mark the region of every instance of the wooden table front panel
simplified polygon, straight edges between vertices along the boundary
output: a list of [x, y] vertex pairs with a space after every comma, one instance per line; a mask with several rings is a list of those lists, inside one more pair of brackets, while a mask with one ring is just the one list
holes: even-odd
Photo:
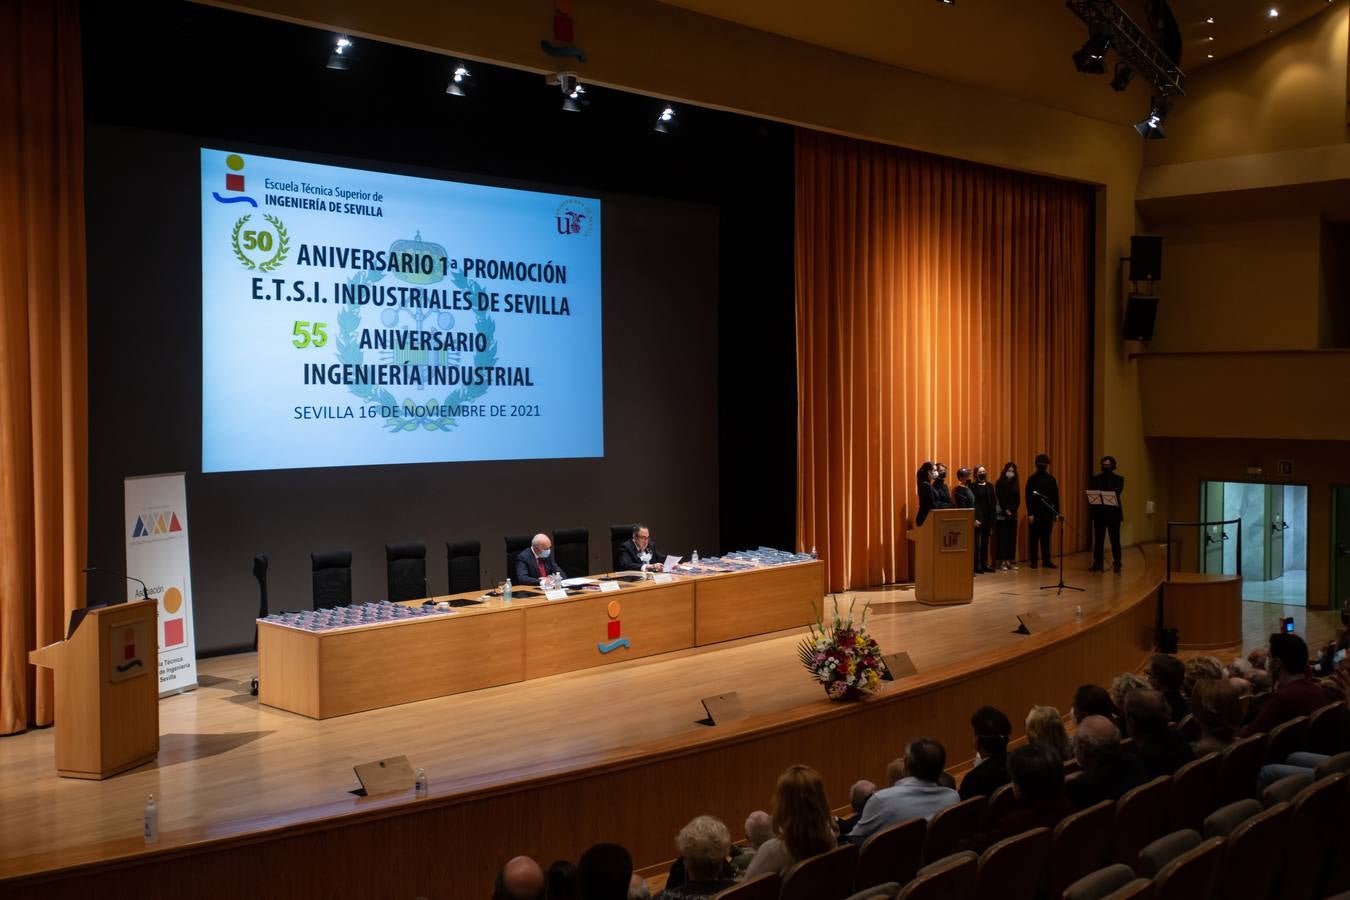
[[[693, 647], [693, 631], [695, 586], [693, 581], [677, 581], [667, 584], [641, 587], [528, 606], [525, 610], [525, 678], [530, 679]], [[619, 603], [619, 634], [631, 644], [602, 654], [598, 646], [610, 643], [608, 609], [611, 602]]]
[[696, 644], [703, 645], [802, 626], [816, 621], [824, 594], [824, 570], [822, 561], [804, 563], [700, 578], [696, 582]]

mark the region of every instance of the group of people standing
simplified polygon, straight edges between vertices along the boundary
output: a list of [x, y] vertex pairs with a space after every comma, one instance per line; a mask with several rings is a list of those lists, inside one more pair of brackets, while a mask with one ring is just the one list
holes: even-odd
[[[947, 484], [947, 467], [941, 462], [925, 461], [917, 472], [918, 511], [914, 524], [921, 526], [932, 509], [972, 508], [975, 516], [974, 574], [1015, 570], [1018, 523], [1023, 500], [1017, 463], [1010, 461], [1004, 465], [997, 480], [991, 484], [986, 466], [962, 467], [956, 471], [957, 483], [954, 492]], [[1051, 557], [1051, 536], [1056, 519], [1061, 521], [1059, 483], [1049, 471], [1051, 459], [1043, 452], [1035, 457], [1035, 472], [1026, 480], [1027, 520], [1030, 542], [1030, 568], [1057, 568]], [[1091, 506], [1094, 529], [1094, 557], [1091, 571], [1103, 571], [1104, 539], [1110, 534], [1114, 572], [1121, 572], [1120, 524], [1123, 518], [1118, 501], [1114, 507]], [[1089, 489], [1114, 492], [1118, 500], [1124, 479], [1115, 472], [1116, 460], [1108, 455], [1101, 460], [1102, 471], [1089, 480]], [[992, 535], [994, 546], [995, 567], [988, 564]]]

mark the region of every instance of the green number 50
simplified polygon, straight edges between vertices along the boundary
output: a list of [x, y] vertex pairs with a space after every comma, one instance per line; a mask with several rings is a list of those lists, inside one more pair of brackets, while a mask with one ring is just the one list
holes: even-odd
[[295, 321], [293, 328], [294, 339], [292, 342], [295, 347], [299, 349], [310, 347], [320, 348], [326, 345], [328, 338], [326, 331], [326, 322], [317, 322]]

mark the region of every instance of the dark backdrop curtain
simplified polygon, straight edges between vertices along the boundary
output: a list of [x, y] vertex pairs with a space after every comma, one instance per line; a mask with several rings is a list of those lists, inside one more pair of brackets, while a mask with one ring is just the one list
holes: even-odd
[[[1093, 191], [1092, 187], [802, 130], [797, 135], [796, 277], [799, 410], [797, 528], [799, 545], [817, 547], [827, 564], [830, 590], [897, 582], [909, 577], [910, 551], [905, 535], [917, 511], [914, 474], [925, 458], [946, 462], [953, 482], [957, 467], [985, 464], [993, 480], [1008, 459], [1018, 462], [1023, 485], [1038, 451], [1050, 454], [1070, 522], [1065, 551], [1087, 547], [1086, 504], [1080, 493], [1089, 472], [1090, 436]], [[1025, 556], [1025, 519], [1018, 546]]]
[[87, 460], [85, 254], [84, 231], [82, 86], [77, 3], [72, 0], [0, 0], [0, 735], [53, 721], [51, 672], [36, 673], [27, 660], [27, 651], [62, 638], [67, 613], [82, 602], [82, 562], [85, 553]]

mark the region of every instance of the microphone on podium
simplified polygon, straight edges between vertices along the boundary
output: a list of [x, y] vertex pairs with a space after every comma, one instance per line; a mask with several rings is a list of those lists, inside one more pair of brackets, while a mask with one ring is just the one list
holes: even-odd
[[128, 581], [132, 581], [137, 583], [141, 586], [143, 599], [152, 599], [145, 582], [138, 578], [126, 574], [116, 570], [106, 569], [102, 569], [96, 566], [87, 566], [82, 571], [87, 574], [101, 574], [113, 576], [119, 576]]

